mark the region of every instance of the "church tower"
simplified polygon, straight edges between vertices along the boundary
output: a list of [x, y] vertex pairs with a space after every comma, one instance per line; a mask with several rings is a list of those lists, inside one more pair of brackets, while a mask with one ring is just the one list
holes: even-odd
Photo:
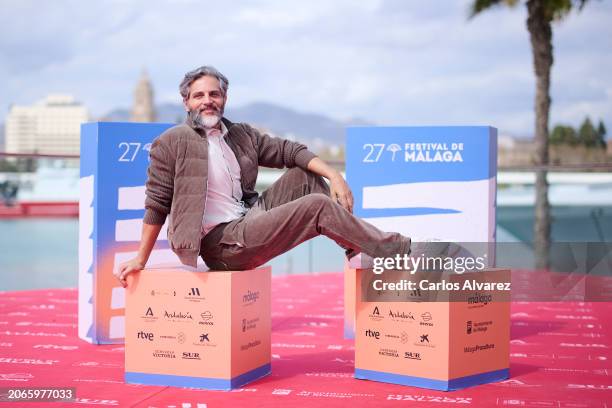
[[133, 122], [156, 122], [156, 114], [153, 99], [153, 88], [147, 74], [146, 70], [143, 70], [142, 74], [134, 91], [134, 100], [130, 120]]

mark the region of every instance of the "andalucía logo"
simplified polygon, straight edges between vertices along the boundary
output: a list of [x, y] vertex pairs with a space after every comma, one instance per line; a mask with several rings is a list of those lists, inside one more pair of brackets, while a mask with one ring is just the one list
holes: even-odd
[[176, 312], [168, 313], [168, 311], [164, 311], [164, 317], [173, 321], [192, 320], [193, 320], [193, 318], [189, 312], [184, 313], [182, 312]]
[[414, 321], [415, 319], [411, 312], [406, 313], [402, 311], [403, 312], [397, 312], [399, 311], [394, 312], [390, 309], [389, 314], [389, 315], [393, 320], [398, 321]]
[[243, 295], [243, 304], [252, 304], [256, 302], [259, 298], [260, 294], [259, 291], [251, 292], [249, 289], [245, 295]]

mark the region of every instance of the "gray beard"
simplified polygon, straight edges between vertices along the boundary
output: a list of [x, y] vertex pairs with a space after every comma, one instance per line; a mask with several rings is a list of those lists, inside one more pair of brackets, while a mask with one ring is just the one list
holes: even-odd
[[221, 114], [217, 115], [202, 115], [200, 111], [196, 110], [193, 110], [188, 113], [188, 115], [195, 127], [206, 129], [211, 129], [215, 127], [220, 122], [221, 118]]

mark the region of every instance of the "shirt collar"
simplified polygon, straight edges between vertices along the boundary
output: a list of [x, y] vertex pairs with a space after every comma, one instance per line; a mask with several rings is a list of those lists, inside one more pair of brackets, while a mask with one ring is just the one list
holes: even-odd
[[217, 136], [221, 139], [224, 139], [228, 132], [228, 130], [226, 126], [223, 122], [224, 121], [220, 121], [220, 125], [221, 129], [219, 130], [215, 128], [213, 129], [206, 130], [206, 133], [207, 137], [213, 136]]

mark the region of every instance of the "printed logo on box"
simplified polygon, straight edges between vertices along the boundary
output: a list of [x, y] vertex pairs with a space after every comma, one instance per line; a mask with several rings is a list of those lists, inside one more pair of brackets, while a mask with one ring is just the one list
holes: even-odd
[[374, 337], [377, 341], [380, 337], [380, 332], [369, 329], [365, 331], [365, 335], [368, 337]]
[[379, 307], [377, 306], [375, 306], [371, 314], [369, 314], [370, 319], [373, 321], [379, 321], [384, 319], [384, 315], [383, 317], [380, 313]]
[[150, 293], [152, 297], [153, 296], [171, 296], [175, 297], [176, 295], [176, 290], [168, 291], [170, 290], [162, 290], [152, 289]]
[[402, 312], [397, 311], [389, 310], [389, 315], [391, 319], [391, 320], [399, 322], [414, 321], [415, 321], [415, 319], [414, 315], [410, 312], [406, 313], [402, 311]]
[[154, 334], [150, 332], [147, 332], [141, 331], [137, 333], [137, 338], [140, 339], [144, 340], [153, 341], [154, 339]]
[[174, 311], [170, 313], [169, 312], [165, 310], [164, 313], [164, 318], [171, 321], [176, 322], [180, 322], [193, 321], [193, 318], [190, 312], [188, 311], [184, 313], [179, 311], [179, 312]]
[[466, 334], [470, 334], [478, 332], [486, 332], [488, 329], [493, 323], [493, 321], [489, 320], [490, 321], [472, 322], [471, 320], [466, 322]]
[[422, 326], [434, 327], [433, 326], [434, 324], [430, 321], [434, 320], [430, 312], [428, 312], [428, 311], [421, 314], [421, 320], [419, 324]]
[[146, 311], [145, 312], [144, 316], [141, 316], [141, 320], [142, 319], [148, 322], [156, 321], [158, 319], [155, 315], [151, 307], [148, 307]]
[[175, 352], [172, 350], [156, 350], [152, 353], [153, 357], [160, 358], [164, 358], [175, 359], [176, 357]]
[[257, 346], [261, 345], [261, 341], [257, 340], [254, 341], [251, 341], [245, 344], [240, 346], [241, 351], [245, 351]]
[[472, 353], [496, 348], [494, 344], [488, 343], [489, 344], [479, 345], [479, 344], [472, 346], [468, 346], [464, 347], [464, 353]]
[[379, 355], [384, 356], [398, 358], [399, 356], [398, 350], [387, 348], [380, 348], [378, 352]]
[[473, 296], [468, 297], [467, 300], [468, 305], [470, 305], [469, 308], [478, 308], [483, 307], [487, 305], [492, 302], [493, 298], [493, 295], [486, 293], [480, 293], [476, 292]]
[[217, 344], [211, 340], [211, 335], [208, 333], [201, 333], [198, 338], [196, 342], [192, 343], [193, 346], [215, 347], [218, 345]]
[[182, 355], [182, 359], [191, 360], [201, 360], [200, 355], [199, 353], [193, 352], [183, 352]]
[[257, 324], [258, 321], [259, 323], [259, 318], [255, 318], [251, 319], [243, 319], [242, 322], [242, 332], [247, 332], [245, 331], [250, 330], [256, 328]]
[[426, 347], [435, 348], [435, 346], [432, 342], [430, 338], [430, 334], [426, 333], [422, 333], [419, 337], [417, 341], [413, 343], [416, 346]]
[[214, 323], [212, 320], [213, 318], [213, 314], [209, 311], [206, 311], [200, 314], [201, 319], [202, 320], [197, 323], [200, 325], [207, 325], [211, 326], [215, 324]]
[[407, 359], [417, 360], [421, 360], [421, 354], [418, 352], [409, 351], [405, 351], [404, 354], [404, 358]]
[[255, 303], [259, 299], [260, 293], [259, 291], [251, 292], [249, 289], [246, 294], [243, 295], [243, 306], [251, 305]]
[[186, 300], [191, 302], [195, 302], [197, 303], [206, 300], [206, 298], [205, 297], [201, 295], [200, 288], [196, 287], [190, 288], [190, 289], [188, 293], [184, 298]]

